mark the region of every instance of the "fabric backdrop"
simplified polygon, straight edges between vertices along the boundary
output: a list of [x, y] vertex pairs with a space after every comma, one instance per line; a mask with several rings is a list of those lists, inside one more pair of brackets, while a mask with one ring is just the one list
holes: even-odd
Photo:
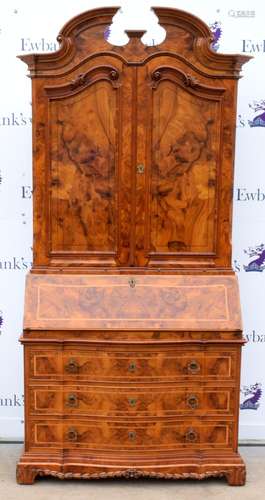
[[[240, 440], [265, 440], [265, 365], [264, 361], [265, 351], [265, 165], [263, 156], [265, 140], [265, 33], [264, 29], [265, 3], [257, 0], [203, 0], [133, 1], [119, 1], [123, 11], [115, 17], [110, 33], [110, 42], [124, 43], [124, 28], [147, 28], [146, 43], [161, 42], [164, 35], [149, 7], [153, 5], [174, 7], [190, 11], [204, 20], [211, 28], [215, 35], [214, 49], [220, 52], [249, 54], [254, 57], [243, 69], [244, 78], [239, 82], [235, 168], [233, 227], [233, 264], [239, 278], [245, 337], [247, 341], [243, 351], [240, 415]], [[82, 11], [100, 6], [110, 6], [117, 3], [112, 1], [74, 0], [36, 2], [32, 0], [9, 1], [0, 3], [0, 49], [1, 75], [0, 110], [0, 144], [1, 148], [0, 177], [0, 408], [0, 440], [23, 439], [23, 365], [22, 348], [18, 341], [22, 328], [25, 273], [30, 269], [32, 257], [32, 212], [31, 93], [30, 81], [26, 76], [26, 65], [16, 58], [17, 54], [53, 51], [57, 48], [56, 36], [64, 23]]]

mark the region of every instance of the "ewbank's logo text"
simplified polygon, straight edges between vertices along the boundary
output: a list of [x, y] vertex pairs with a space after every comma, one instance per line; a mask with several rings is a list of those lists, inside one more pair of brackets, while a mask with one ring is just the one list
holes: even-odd
[[6, 260], [1, 260], [0, 258], [0, 271], [10, 270], [19, 271], [24, 271], [30, 269], [32, 266], [32, 262], [31, 262], [27, 260], [23, 257], [17, 257], [13, 256]]
[[49, 51], [53, 52], [57, 50], [58, 50], [59, 46], [57, 42], [48, 40], [44, 39], [46, 38], [41, 38], [37, 40], [33, 40], [30, 38], [21, 38], [21, 50], [24, 52], [45, 52]]
[[242, 42], [242, 52], [251, 54], [254, 53], [256, 54], [263, 53], [265, 52], [265, 39], [261, 40], [243, 39]]
[[31, 186], [27, 185], [25, 185], [21, 187], [22, 191], [22, 198], [25, 199], [31, 199], [32, 197], [32, 190]]
[[258, 188], [254, 191], [249, 191], [245, 188], [237, 188], [235, 191], [235, 200], [241, 202], [261, 202], [265, 201], [265, 192], [259, 188]]
[[26, 126], [31, 124], [32, 122], [32, 117], [26, 115], [22, 112], [18, 113], [12, 112], [6, 115], [0, 115], [0, 126], [3, 127], [13, 127]]
[[252, 332], [245, 335], [246, 340], [250, 343], [265, 343], [265, 334], [263, 333], [259, 333], [255, 331], [257, 330], [252, 330]]
[[24, 406], [24, 395], [20, 395], [13, 393], [15, 394], [7, 396], [3, 395], [0, 395], [0, 407], [20, 407]]

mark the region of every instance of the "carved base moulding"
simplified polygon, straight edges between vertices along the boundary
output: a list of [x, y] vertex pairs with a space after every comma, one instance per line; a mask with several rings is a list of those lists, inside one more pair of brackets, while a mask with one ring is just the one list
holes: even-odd
[[241, 486], [245, 484], [246, 476], [246, 470], [245, 465], [239, 454], [235, 453], [227, 453], [223, 457], [220, 452], [218, 455], [207, 457], [206, 453], [204, 458], [198, 458], [200, 451], [196, 454], [187, 453], [183, 452], [181, 456], [175, 457], [162, 465], [157, 465], [149, 463], [137, 460], [131, 461], [125, 460], [121, 466], [118, 459], [116, 465], [102, 465], [103, 459], [101, 459], [101, 463], [92, 462], [90, 457], [86, 459], [84, 456], [76, 458], [61, 459], [58, 457], [53, 459], [44, 455], [38, 455], [38, 458], [28, 454], [24, 454], [21, 458], [17, 466], [17, 482], [20, 484], [33, 484], [37, 476], [51, 476], [61, 479], [84, 479], [91, 480], [116, 478], [135, 479], [140, 479], [144, 478], [172, 480], [185, 479], [191, 479], [202, 480], [211, 477], [224, 477], [230, 486]]

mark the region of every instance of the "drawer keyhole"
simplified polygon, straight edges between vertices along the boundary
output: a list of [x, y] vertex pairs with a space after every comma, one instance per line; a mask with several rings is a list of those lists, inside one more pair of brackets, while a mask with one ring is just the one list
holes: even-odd
[[136, 398], [129, 398], [128, 401], [131, 407], [132, 407], [136, 406], [137, 400]]
[[129, 366], [128, 367], [129, 372], [134, 372], [136, 369], [136, 363], [134, 362], [130, 362]]
[[128, 434], [129, 440], [134, 441], [136, 438], [136, 432], [132, 431], [129, 431]]

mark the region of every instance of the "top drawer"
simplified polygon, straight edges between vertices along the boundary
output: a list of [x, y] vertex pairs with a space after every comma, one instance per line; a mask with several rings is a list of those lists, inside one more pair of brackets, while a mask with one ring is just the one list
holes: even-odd
[[188, 349], [181, 347], [176, 347], [165, 350], [150, 349], [145, 351], [141, 348], [132, 350], [132, 346], [127, 347], [129, 351], [125, 351], [126, 347], [124, 345], [124, 351], [114, 349], [113, 347], [107, 350], [101, 349], [83, 349], [77, 348], [61, 350], [27, 348], [29, 352], [27, 356], [29, 367], [30, 377], [34, 379], [59, 380], [72, 380], [97, 382], [104, 381], [112, 381], [125, 382], [138, 380], [144, 382], [153, 380], [168, 381], [191, 379], [226, 380], [231, 380], [235, 378], [237, 362], [237, 348], [230, 347], [229, 351], [223, 348], [207, 347], [204, 351], [200, 348]]

